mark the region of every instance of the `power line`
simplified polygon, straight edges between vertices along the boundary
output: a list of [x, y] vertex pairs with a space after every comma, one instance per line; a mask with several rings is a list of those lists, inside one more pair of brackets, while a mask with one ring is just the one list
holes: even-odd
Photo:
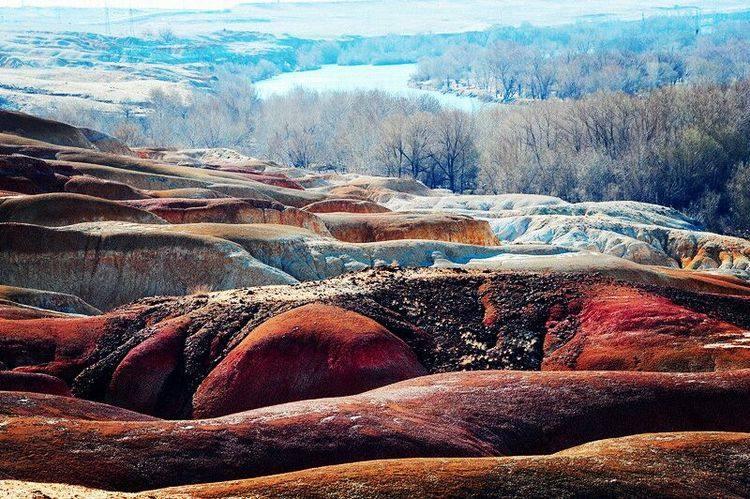
[[106, 34], [111, 36], [111, 31], [110, 16], [108, 4], [107, 0], [104, 0], [105, 27], [106, 33]]

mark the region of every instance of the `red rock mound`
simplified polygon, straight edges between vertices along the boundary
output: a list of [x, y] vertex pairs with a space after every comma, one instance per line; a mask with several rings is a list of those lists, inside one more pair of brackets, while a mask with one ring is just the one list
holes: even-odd
[[17, 112], [0, 110], [0, 132], [8, 133], [61, 146], [85, 148], [93, 148], [92, 144], [81, 130], [70, 125]]
[[[636, 282], [613, 281], [602, 275], [570, 273], [497, 272], [434, 269], [413, 270], [384, 268], [302, 285], [229, 291], [216, 295], [146, 300], [139, 305], [158, 306], [163, 318], [155, 321], [139, 313], [137, 321], [126, 316], [99, 346], [96, 357], [76, 379], [73, 388], [77, 395], [96, 400], [131, 400], [106, 397], [114, 373], [127, 354], [152, 335], [159, 335], [146, 350], [160, 360], [155, 368], [159, 395], [147, 396], [148, 404], [127, 406], [172, 419], [189, 416], [189, 411], [166, 411], [192, 399], [196, 390], [211, 372], [243, 340], [252, 341], [248, 334], [270, 318], [297, 307], [323, 302], [368, 317], [405, 341], [428, 372], [498, 369], [539, 370], [554, 366], [559, 369], [608, 368], [688, 371], [741, 369], [749, 365], [750, 348], [712, 348], [715, 343], [726, 340], [728, 330], [734, 334], [750, 328], [750, 298], [738, 296], [734, 283], [723, 295], [717, 285], [711, 293], [686, 291], [686, 281], [662, 280], [658, 287]], [[642, 301], [657, 300], [669, 307], [682, 308], [685, 327], [658, 329], [647, 314], [635, 317], [613, 314], [611, 324], [601, 321], [613, 331], [611, 341], [619, 346], [607, 350], [607, 364], [575, 364], [576, 357], [596, 359], [607, 343], [597, 344], [588, 333], [592, 327], [584, 311], [601, 299], [602, 286], [615, 286], [623, 289], [614, 293], [624, 297], [626, 291], [640, 294]], [[266, 227], [272, 229], [278, 226], [260, 225], [261, 230], [231, 233], [218, 225], [190, 225], [195, 234], [236, 240], [258, 254]], [[133, 334], [122, 331], [125, 324], [146, 322]], [[173, 328], [180, 316], [189, 324], [174, 331], [175, 336], [162, 330]], [[278, 234], [273, 229], [271, 237], [296, 237], [294, 231]], [[171, 344], [178, 351], [162, 353], [161, 345]], [[283, 253], [276, 245], [262, 251]], [[111, 312], [112, 319], [123, 316], [121, 310]], [[158, 402], [167, 395], [176, 398]], [[134, 394], [142, 389], [133, 385]]]
[[151, 224], [161, 224], [165, 223], [163, 219], [147, 211], [103, 199], [79, 194], [65, 193], [40, 194], [42, 195], [0, 198], [0, 222], [10, 222], [25, 223], [49, 227], [63, 226], [86, 222], [107, 221], [120, 221]]
[[41, 418], [55, 418], [78, 419], [101, 421], [109, 420], [118, 421], [154, 421], [158, 419], [145, 415], [108, 405], [65, 396], [60, 396], [36, 393], [12, 392], [0, 392], [0, 417], [5, 418], [15, 417], [22, 418], [32, 417]]
[[143, 308], [136, 307], [129, 309], [119, 309], [117, 316], [69, 317], [55, 317], [25, 320], [14, 320], [0, 319], [0, 364], [6, 368], [33, 372], [41, 372], [55, 376], [69, 382], [90, 362], [90, 358], [97, 346], [97, 342], [108, 329], [115, 328], [126, 334], [129, 328], [138, 327], [140, 320], [137, 315]]
[[[635, 289], [612, 285], [595, 287], [589, 291], [588, 298], [578, 305], [581, 309], [578, 317], [579, 327], [573, 336], [557, 335], [553, 327], [545, 337], [545, 349], [547, 354], [541, 368], [548, 370], [570, 369], [581, 370], [702, 371], [750, 368], [750, 332], [746, 329], [689, 308], [665, 297]], [[556, 319], [553, 312], [552, 323]]]
[[303, 399], [348, 395], [403, 380], [426, 374], [425, 370], [405, 343], [376, 322], [359, 314], [337, 307], [319, 304], [309, 304], [279, 315], [267, 321], [249, 333], [206, 378], [198, 389], [193, 399], [193, 413], [195, 417], [214, 417], [249, 409]]
[[49, 375], [38, 373], [30, 373], [11, 371], [0, 371], [0, 391], [30, 392], [64, 396], [70, 396], [71, 394], [69, 389], [65, 382], [58, 378]]
[[143, 413], [154, 414], [176, 414], [180, 409], [180, 400], [175, 400], [176, 390], [170, 390], [169, 381], [178, 371], [182, 362], [186, 328], [191, 323], [188, 317], [180, 317], [157, 324], [155, 331], [150, 337], [128, 352], [115, 371], [109, 386], [106, 399], [109, 403]]
[[[294, 402], [208, 420], [135, 422], [59, 421], [52, 432], [46, 418], [8, 418], [0, 428], [0, 473], [7, 478], [59, 482], [128, 490], [260, 476], [319, 466], [367, 460], [418, 457], [477, 457], [545, 454], [600, 439], [644, 433], [670, 431], [750, 431], [745, 412], [750, 391], [750, 371], [700, 374], [605, 372], [538, 373], [534, 372], [487, 371], [450, 373], [416, 378], [355, 396]], [[92, 473], [91, 469], [106, 469], [107, 473]]]
[[60, 190], [65, 181], [54, 174], [53, 168], [44, 160], [22, 155], [0, 155], [0, 189], [23, 194], [38, 194], [46, 192], [52, 192]]
[[109, 200], [137, 200], [151, 197], [140, 190], [123, 183], [105, 180], [86, 175], [80, 175], [72, 178], [65, 183], [64, 188], [66, 192], [81, 194]]
[[329, 234], [324, 225], [315, 215], [271, 201], [248, 199], [232, 199], [228, 198], [210, 199], [179, 199], [161, 198], [132, 201], [128, 201], [127, 205], [146, 210], [174, 224], [201, 223], [205, 222], [231, 224], [266, 223], [299, 226], [313, 231], [320, 234]]
[[135, 156], [135, 153], [126, 145], [121, 141], [111, 136], [99, 131], [87, 128], [79, 128], [86, 138], [91, 142], [94, 147], [100, 151], [108, 153], [130, 156]]
[[335, 198], [339, 198], [363, 200], [370, 200], [370, 193], [366, 190], [360, 187], [348, 185], [340, 185], [332, 188], [327, 191], [329, 195]]
[[305, 210], [314, 213], [332, 213], [336, 212], [353, 213], [386, 213], [392, 211], [386, 207], [370, 201], [351, 199], [329, 199], [312, 203], [304, 207]]
[[488, 222], [461, 215], [396, 213], [391, 213], [369, 214], [329, 213], [320, 215], [328, 229], [335, 238], [345, 242], [362, 243], [401, 239], [426, 239], [488, 246], [500, 244], [492, 232]]
[[746, 478], [750, 473], [750, 434], [717, 432], [687, 432], [650, 434], [604, 440], [572, 448], [550, 456], [537, 456], [514, 458], [450, 458], [384, 460], [317, 468], [298, 472], [246, 480], [206, 484], [153, 491], [154, 495], [179, 495], [204, 498], [247, 497], [342, 497], [349, 495], [355, 483], [357, 497], [435, 498], [452, 497], [493, 497], [522, 498], [529, 497], [529, 491], [537, 491], [548, 497], [719, 497], [728, 496], [745, 497], [750, 495], [750, 483]]
[[249, 179], [265, 184], [280, 187], [298, 190], [304, 190], [304, 187], [295, 181], [280, 173], [263, 173], [251, 171], [237, 167], [225, 166], [220, 168], [215, 168], [216, 170], [233, 173], [237, 173], [241, 174]]

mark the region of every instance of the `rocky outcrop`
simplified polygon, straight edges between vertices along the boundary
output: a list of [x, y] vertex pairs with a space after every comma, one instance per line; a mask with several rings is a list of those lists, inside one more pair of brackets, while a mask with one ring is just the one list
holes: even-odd
[[550, 370], [570, 369], [585, 370], [703, 371], [744, 368], [750, 368], [750, 331], [745, 324], [741, 327], [691, 309], [659, 295], [617, 286], [603, 286], [592, 291], [590, 298], [573, 305], [580, 308], [578, 331], [572, 337], [560, 336], [549, 330], [545, 338], [545, 349], [547, 353], [541, 369]]
[[271, 199], [289, 206], [300, 208], [312, 202], [323, 199], [325, 195], [292, 188], [280, 187], [259, 182], [239, 173], [162, 163], [152, 160], [84, 150], [71, 150], [57, 153], [57, 159], [68, 164], [72, 163], [80, 172], [106, 179], [120, 181], [137, 188], [158, 190], [191, 187], [208, 188], [238, 198], [261, 198]]
[[[397, 265], [403, 267], [423, 267], [435, 265], [463, 265], [474, 259], [484, 259], [502, 254], [517, 252], [516, 248], [487, 247], [426, 240], [398, 240], [367, 244], [346, 243], [300, 228], [287, 225], [261, 224], [232, 225], [228, 224], [180, 224], [182, 225], [140, 227], [144, 230], [154, 230], [185, 233], [222, 238], [240, 245], [256, 258], [268, 265], [275, 267], [301, 281], [322, 279], [368, 268]], [[530, 254], [555, 252], [554, 248], [533, 247], [528, 246], [517, 249]]]
[[454, 242], [489, 246], [498, 244], [497, 238], [493, 235], [487, 222], [460, 215], [396, 213], [362, 214], [335, 213], [328, 213], [319, 215], [333, 236], [341, 241], [361, 243], [401, 239], [423, 239]]
[[[252, 477], [344, 462], [413, 457], [477, 457], [550, 453], [604, 438], [663, 431], [750, 431], [743, 409], [750, 394], [750, 373], [746, 371], [704, 374], [682, 374], [607, 372], [548, 373], [489, 371], [449, 373], [417, 378], [354, 396], [295, 402], [208, 420], [139, 422], [67, 420], [57, 422], [53, 433], [44, 418], [9, 418], [0, 429], [0, 472], [6, 478], [60, 482], [122, 490], [133, 490]], [[107, 469], [107, 473], [90, 473], [93, 468]], [[44, 454], [44, 462], [35, 458]]]
[[[403, 340], [428, 372], [492, 369], [607, 369], [673, 371], [677, 372], [738, 370], [750, 366], [750, 351], [745, 348], [720, 348], [717, 343], [733, 341], [740, 345], [749, 326], [750, 289], [735, 282], [686, 282], [660, 273], [625, 280], [625, 276], [568, 272], [550, 273], [443, 270], [410, 271], [385, 269], [290, 287], [273, 286], [176, 298], [151, 299], [106, 314], [106, 335], [98, 328], [96, 353], [78, 362], [73, 389], [78, 396], [110, 402], [167, 418], [188, 417], [195, 391], [203, 392], [199, 399], [231, 389], [233, 372], [253, 373], [246, 384], [246, 374], [237, 374], [236, 402], [252, 395], [256, 404], [278, 402], [274, 397], [323, 393], [334, 384], [330, 381], [269, 393], [260, 379], [283, 388], [287, 379], [327, 379], [323, 368], [308, 372], [315, 363], [300, 363], [312, 351], [327, 351], [323, 340], [308, 341], [285, 370], [277, 371], [287, 360], [281, 352], [294, 351], [291, 347], [271, 349], [276, 339], [254, 334], [279, 323], [285, 325], [292, 309], [320, 303], [368, 318]], [[623, 312], [613, 313], [601, 308], [603, 292], [632, 297]], [[318, 305], [296, 332], [337, 320]], [[679, 310], [679, 320], [666, 320], [663, 329], [654, 325], [655, 305], [664, 315]], [[25, 362], [25, 369], [52, 373], [45, 360], [32, 357]], [[211, 376], [213, 388], [198, 390]], [[247, 362], [252, 368], [236, 369], [232, 367]], [[295, 346], [294, 335], [282, 338]], [[609, 316], [591, 315], [596, 310]], [[704, 285], [705, 291], [693, 290]]]
[[697, 222], [671, 208], [645, 203], [626, 201], [592, 203], [568, 203], [555, 197], [515, 194], [494, 196], [464, 195], [438, 196], [408, 196], [392, 197], [384, 202], [387, 207], [399, 211], [439, 213], [457, 213], [487, 220], [499, 241], [517, 244], [548, 244], [574, 251], [593, 251], [622, 258], [639, 263], [694, 270], [711, 270], [738, 275], [744, 278], [750, 277], [750, 242], [744, 239], [703, 232]]
[[422, 375], [426, 373], [407, 344], [372, 319], [339, 307], [313, 303], [282, 313], [263, 323], [252, 331], [212, 370], [199, 387], [193, 399], [193, 417], [214, 417], [250, 409], [303, 399], [348, 395]]
[[744, 276], [750, 267], [750, 242], [744, 239], [691, 230], [668, 228], [652, 225], [635, 225], [604, 217], [594, 218], [583, 216], [536, 215], [528, 217], [519, 217], [492, 221], [493, 229], [501, 240], [517, 243], [552, 244], [575, 250], [591, 250], [620, 257], [640, 263], [695, 270], [717, 270], [734, 271]]

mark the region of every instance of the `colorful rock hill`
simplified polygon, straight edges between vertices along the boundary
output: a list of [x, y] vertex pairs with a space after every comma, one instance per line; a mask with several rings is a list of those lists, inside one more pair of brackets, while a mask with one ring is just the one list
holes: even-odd
[[750, 395], [750, 241], [702, 232], [695, 222], [670, 208], [629, 202], [572, 204], [556, 198], [518, 194], [491, 196], [448, 195], [411, 180], [321, 173], [287, 168], [227, 150], [134, 150], [103, 134], [14, 113], [0, 112], [0, 492], [0, 497], [242, 497], [685, 496], [750, 496], [750, 423], [745, 415]]

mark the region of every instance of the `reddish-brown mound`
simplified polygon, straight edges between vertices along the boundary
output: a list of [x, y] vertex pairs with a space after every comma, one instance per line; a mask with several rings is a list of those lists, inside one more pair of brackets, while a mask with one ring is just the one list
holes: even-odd
[[107, 330], [114, 329], [125, 334], [131, 328], [139, 326], [144, 319], [137, 317], [142, 308], [135, 307], [130, 309], [120, 309], [117, 315], [109, 316], [50, 318], [23, 320], [10, 320], [0, 319], [0, 363], [6, 368], [47, 373], [70, 382], [90, 360], [99, 339]]
[[489, 246], [499, 244], [487, 221], [474, 219], [467, 216], [443, 214], [420, 214], [390, 212], [392, 213], [367, 214], [329, 213], [320, 215], [328, 229], [335, 238], [347, 242], [362, 243], [401, 239], [427, 239]]
[[0, 391], [29, 392], [40, 393], [63, 396], [71, 396], [70, 390], [66, 383], [60, 379], [53, 376], [40, 373], [31, 373], [12, 371], [0, 371]]
[[405, 343], [376, 322], [359, 314], [337, 307], [313, 303], [281, 314], [265, 322], [248, 334], [206, 378], [198, 389], [193, 399], [193, 413], [195, 417], [214, 417], [250, 409], [297, 400], [354, 394], [388, 384], [426, 374], [425, 370]]
[[160, 198], [131, 201], [126, 201], [127, 205], [146, 210], [174, 224], [199, 223], [219, 223], [232, 224], [265, 223], [299, 226], [313, 231], [320, 234], [328, 234], [324, 224], [314, 215], [298, 209], [285, 206], [277, 202], [253, 199], [234, 199], [230, 198], [208, 199], [180, 199]]
[[120, 221], [151, 224], [163, 224], [164, 220], [147, 211], [115, 202], [95, 197], [69, 193], [51, 193], [42, 195], [0, 198], [0, 222], [10, 222], [25, 223], [49, 227], [63, 226], [86, 222], [105, 221]]
[[109, 200], [134, 200], [145, 199], [150, 197], [142, 191], [120, 182], [104, 180], [88, 175], [79, 175], [72, 178], [65, 183], [64, 188], [66, 192], [81, 194]]
[[282, 174], [275, 174], [263, 173], [252, 171], [240, 167], [222, 166], [224, 167], [210, 168], [219, 171], [241, 174], [249, 179], [265, 184], [275, 186], [298, 190], [304, 190], [304, 187], [299, 184], [295, 181]]
[[[477, 457], [550, 453], [603, 438], [664, 431], [750, 431], [750, 422], [745, 414], [750, 388], [750, 371], [696, 374], [612, 372], [528, 372], [488, 371], [451, 373], [416, 378], [355, 396], [294, 402], [208, 420], [139, 422], [97, 422], [78, 420], [58, 421], [53, 432], [46, 418], [9, 418], [0, 427], [0, 474], [7, 478], [60, 482], [117, 489], [140, 489], [252, 477], [344, 462], [411, 457]], [[106, 469], [107, 473], [92, 473], [91, 469]]]
[[333, 213], [337, 212], [354, 213], [386, 213], [392, 211], [386, 207], [370, 201], [351, 199], [329, 199], [312, 203], [304, 207], [305, 210], [314, 213]]
[[156, 418], [108, 405], [79, 399], [71, 397], [27, 392], [0, 392], [0, 416], [4, 419], [15, 417], [22, 418], [55, 418], [78, 419], [101, 421], [107, 420], [120, 421], [154, 421], [158, 419]]
[[[407, 343], [420, 362], [430, 372], [491, 369], [545, 369], [552, 365], [567, 369], [619, 367], [623, 369], [641, 369], [682, 371], [739, 369], [748, 366], [749, 348], [712, 348], [732, 330], [733, 334], [750, 328], [750, 298], [737, 295], [735, 283], [722, 294], [719, 285], [711, 293], [688, 291], [685, 280], [678, 281], [676, 290], [666, 278], [658, 285], [613, 280], [600, 274], [492, 272], [433, 269], [410, 270], [380, 269], [297, 286], [259, 288], [223, 292], [217, 295], [145, 300], [139, 305], [159, 308], [163, 317], [176, 321], [162, 324], [143, 311], [135, 321], [119, 309], [108, 314], [112, 319], [122, 318], [99, 343], [97, 355], [75, 381], [73, 389], [80, 396], [96, 400], [131, 400], [106, 398], [113, 374], [126, 356], [149, 337], [159, 334], [144, 350], [149, 355], [133, 357], [141, 362], [153, 362], [159, 395], [133, 385], [134, 398], [147, 394], [147, 404], [130, 406], [145, 412], [173, 418], [188, 416], [190, 412], [176, 409], [185, 401], [189, 401], [212, 370], [243, 340], [252, 341], [247, 334], [269, 319], [291, 309], [318, 302], [347, 309], [374, 320]], [[627, 346], [607, 350], [607, 364], [563, 364], [567, 358], [588, 359], [589, 347], [595, 360], [598, 350], [607, 346], [590, 341], [592, 324], [583, 311], [595, 306], [605, 286], [613, 286], [612, 294], [638, 293], [644, 303], [652, 299], [681, 310], [687, 326], [659, 329], [647, 315], [629, 317], [612, 314], [613, 342]], [[228, 237], [216, 227], [194, 227], [201, 234]], [[178, 317], [190, 324], [172, 333], [163, 332], [179, 322]], [[124, 333], [125, 328], [136, 321], [149, 325]], [[126, 376], [120, 383], [127, 387]]]
[[248, 497], [343, 497], [350, 495], [356, 483], [356, 497], [410, 498], [477, 497], [525, 498], [539, 494], [548, 497], [745, 497], [750, 495], [750, 433], [700, 432], [647, 434], [600, 441], [576, 447], [553, 455], [512, 458], [451, 458], [384, 460], [338, 465], [248, 480], [215, 483], [150, 491], [156, 496], [182, 495], [199, 498]]
[[80, 129], [60, 122], [44, 119], [22, 113], [4, 110], [0, 110], [0, 132], [14, 134], [22, 137], [41, 141], [57, 145], [84, 148], [93, 148], [92, 144]]
[[369, 200], [369, 192], [366, 190], [360, 187], [348, 185], [342, 185], [331, 188], [327, 191], [330, 196], [336, 198], [356, 199], [363, 200]]
[[103, 152], [114, 154], [130, 156], [135, 156], [135, 153], [126, 145], [121, 141], [111, 136], [99, 131], [87, 128], [79, 128], [79, 129], [95, 148]]
[[[580, 308], [578, 319], [580, 324], [572, 338], [565, 333], [557, 335], [554, 327], [549, 328], [545, 340], [546, 354], [542, 369], [681, 371], [705, 371], [750, 368], [750, 332], [746, 329], [678, 304], [668, 298], [639, 290], [620, 286], [609, 285], [591, 288], [586, 299], [573, 305]], [[554, 314], [549, 320], [555, 323]]]
[[28, 179], [21, 177], [16, 177], [0, 176], [0, 188], [2, 188], [4, 192], [8, 192], [17, 195], [21, 195], [38, 194], [42, 192], [37, 188], [35, 184]]
[[158, 324], [150, 337], [128, 352], [115, 371], [107, 392], [107, 402], [122, 407], [143, 413], [172, 415], [178, 413], [186, 401], [180, 400], [178, 391], [170, 389], [169, 381], [175, 377], [183, 360], [183, 352], [186, 330], [190, 323], [188, 317], [178, 317]]
[[151, 190], [147, 191], [148, 197], [159, 198], [195, 199], [210, 199], [227, 198], [231, 197], [209, 189], [201, 188], [179, 188], [181, 189]]
[[55, 173], [53, 169], [46, 161], [22, 155], [0, 155], [0, 188], [17, 193], [30, 194], [59, 191], [64, 183]]

